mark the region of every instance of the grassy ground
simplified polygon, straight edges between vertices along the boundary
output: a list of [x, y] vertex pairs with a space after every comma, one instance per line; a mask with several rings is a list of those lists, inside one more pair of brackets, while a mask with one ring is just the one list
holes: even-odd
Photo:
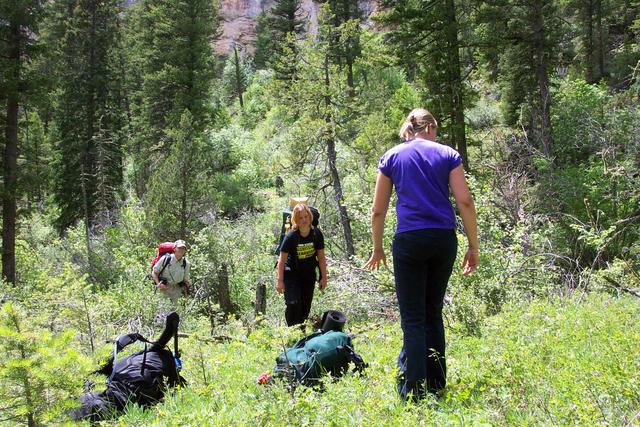
[[327, 381], [324, 393], [300, 387], [293, 396], [281, 385], [266, 387], [256, 385], [256, 375], [271, 368], [284, 340], [290, 343], [301, 334], [267, 326], [255, 330], [244, 340], [241, 329], [237, 330], [237, 339], [222, 345], [183, 340], [184, 373], [191, 386], [171, 395], [162, 403], [147, 412], [132, 406], [123, 417], [105, 424], [136, 425], [230, 425], [251, 426], [274, 425], [355, 425], [378, 426], [425, 425], [640, 425], [640, 305], [638, 299], [594, 295], [579, 301], [534, 302], [525, 306], [512, 307], [485, 323], [480, 337], [464, 337], [448, 331], [448, 386], [444, 398], [413, 404], [403, 404], [397, 397], [395, 391], [395, 358], [402, 342], [398, 323], [365, 323], [351, 326], [356, 333], [354, 345], [370, 365], [363, 376], [349, 375], [335, 382]]

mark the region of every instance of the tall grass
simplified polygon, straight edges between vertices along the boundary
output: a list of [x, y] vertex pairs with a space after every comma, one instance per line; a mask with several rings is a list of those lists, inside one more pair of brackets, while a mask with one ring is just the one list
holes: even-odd
[[240, 330], [236, 339], [224, 344], [210, 344], [192, 340], [183, 344], [184, 374], [190, 383], [189, 387], [169, 396], [163, 403], [148, 411], [132, 408], [117, 422], [121, 425], [341, 425], [387, 426], [392, 425], [634, 425], [640, 424], [640, 349], [639, 305], [637, 299], [592, 295], [580, 302], [576, 299], [551, 302], [535, 302], [526, 306], [510, 307], [486, 322], [479, 336], [463, 336], [454, 331], [448, 334], [448, 385], [444, 397], [415, 404], [402, 404], [395, 392], [395, 359], [401, 344], [401, 333], [397, 323], [363, 323], [351, 326], [357, 331], [353, 344], [370, 365], [363, 375], [351, 374], [337, 381], [326, 379], [324, 392], [299, 387], [292, 395], [283, 383], [267, 387], [259, 386], [255, 380], [258, 373], [272, 368], [283, 341], [290, 343], [301, 334], [267, 324], [244, 339]]

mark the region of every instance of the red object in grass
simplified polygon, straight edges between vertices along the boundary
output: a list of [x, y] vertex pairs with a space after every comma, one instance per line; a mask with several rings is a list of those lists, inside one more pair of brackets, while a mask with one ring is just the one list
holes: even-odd
[[271, 381], [273, 377], [268, 371], [265, 371], [258, 376], [257, 379], [258, 384], [263, 385], [264, 385]]

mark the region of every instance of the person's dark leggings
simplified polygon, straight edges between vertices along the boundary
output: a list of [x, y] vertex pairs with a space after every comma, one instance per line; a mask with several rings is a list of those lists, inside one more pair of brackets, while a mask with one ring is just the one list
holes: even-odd
[[285, 271], [284, 282], [285, 288], [284, 293], [286, 306], [285, 317], [288, 326], [291, 326], [302, 323], [308, 318], [311, 308], [316, 280], [315, 275], [307, 277], [302, 277], [289, 271]]
[[405, 399], [411, 391], [414, 399], [423, 397], [427, 391], [434, 393], [444, 388], [446, 383], [445, 338], [442, 314], [444, 296], [457, 252], [457, 240], [454, 230], [434, 229], [423, 229], [395, 234], [393, 241], [393, 261], [397, 295], [400, 311], [403, 334], [403, 347], [398, 359], [398, 367], [401, 373], [398, 388], [400, 395]]

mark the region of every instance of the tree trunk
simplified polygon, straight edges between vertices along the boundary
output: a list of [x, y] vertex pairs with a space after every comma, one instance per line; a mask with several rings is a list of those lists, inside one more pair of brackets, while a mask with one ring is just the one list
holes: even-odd
[[[123, 45], [122, 36], [119, 36], [119, 40], [122, 45], [119, 45], [118, 60], [119, 70], [121, 82], [121, 95], [127, 119], [127, 136], [130, 137], [132, 132], [132, 116], [128, 89], [128, 85], [126, 84], [127, 74], [127, 66], [125, 58]], [[119, 34], [123, 34], [123, 31], [120, 17], [116, 21], [117, 30]]]
[[346, 207], [343, 202], [343, 193], [340, 179], [336, 165], [337, 154], [335, 148], [335, 141], [332, 135], [330, 136], [327, 141], [328, 162], [330, 170], [335, 199], [337, 204], [341, 224], [343, 229], [346, 247], [346, 253], [348, 257], [354, 256], [355, 252], [350, 221]]
[[88, 269], [89, 277], [93, 283], [92, 287], [95, 292], [95, 273], [93, 265], [93, 254], [91, 240], [91, 227], [89, 209], [89, 199], [87, 187], [87, 176], [84, 161], [81, 166], [81, 192], [84, 215], [84, 222], [86, 245]]
[[236, 89], [241, 109], [245, 108], [244, 107], [243, 98], [243, 86], [241, 76], [241, 72], [239, 59], [236, 45], [234, 47], [234, 54], [236, 81]]
[[229, 286], [229, 278], [228, 267], [226, 263], [223, 263], [218, 271], [217, 292], [218, 296], [218, 300], [221, 308], [226, 315], [232, 314], [234, 312], [234, 308], [233, 304], [231, 300]]
[[20, 29], [18, 23], [11, 21], [9, 35], [9, 50], [8, 55], [9, 65], [12, 69], [12, 77], [13, 83], [8, 91], [7, 96], [4, 161], [4, 187], [3, 198], [2, 269], [2, 276], [8, 282], [15, 284], [16, 280], [15, 263], [15, 245], [17, 209], [16, 196], [18, 144], [18, 124], [19, 104], [18, 89], [20, 82], [20, 62], [21, 58], [20, 43]]
[[91, 16], [89, 62], [89, 77], [88, 75], [89, 89], [87, 103], [86, 142], [84, 156], [81, 163], [81, 188], [83, 200], [83, 204], [86, 244], [89, 275], [93, 283], [95, 280], [95, 272], [93, 260], [93, 254], [91, 242], [91, 232], [93, 224], [93, 184], [92, 174], [94, 170], [94, 134], [96, 126], [96, 93], [97, 89], [94, 84], [96, 74], [95, 69], [97, 18], [97, 6], [95, 2], [90, 2], [90, 8]]
[[586, 56], [585, 60], [586, 64], [586, 81], [589, 83], [593, 83], [597, 80], [594, 74], [594, 45], [593, 22], [593, 0], [586, 0], [584, 6], [584, 17], [583, 17], [585, 24], [585, 44]]
[[469, 168], [467, 152], [466, 131], [464, 112], [464, 103], [461, 71], [459, 51], [458, 28], [456, 13], [456, 8], [454, 0], [447, 0], [445, 6], [444, 12], [447, 25], [446, 29], [448, 66], [448, 78], [449, 90], [451, 98], [451, 142], [453, 147], [457, 149], [461, 156], [465, 169]]
[[[28, 427], [35, 427], [38, 425], [35, 418], [33, 411], [34, 404], [33, 399], [31, 392], [31, 387], [28, 375], [26, 372], [23, 381], [23, 387], [25, 395], [26, 405], [28, 409], [27, 415], [27, 423]], [[26, 354], [21, 347], [21, 355], [24, 361], [27, 357]]]
[[180, 201], [181, 210], [179, 214], [180, 222], [180, 239], [187, 239], [187, 233], [189, 216], [188, 203], [187, 205], [188, 197], [189, 179], [191, 179], [189, 172], [186, 168], [182, 172], [182, 177]]
[[255, 313], [256, 317], [261, 314], [263, 315], [266, 313], [267, 297], [266, 284], [262, 281], [257, 284], [256, 290]]
[[355, 98], [355, 90], [353, 72], [353, 65], [354, 59], [351, 54], [350, 52], [347, 56], [347, 82], [349, 89], [348, 93], [351, 99]]
[[603, 14], [602, 13], [602, 0], [595, 0], [596, 2], [595, 13], [596, 11], [596, 20], [597, 42], [597, 50], [598, 76], [597, 80], [601, 79], [605, 74], [605, 62], [604, 58], [605, 54], [605, 46], [604, 35], [602, 21]]
[[543, 10], [543, 5], [536, 1], [533, 4], [533, 20], [532, 24], [534, 31], [534, 55], [536, 74], [539, 90], [539, 122], [538, 143], [542, 146], [543, 152], [547, 158], [551, 158], [553, 149], [553, 143], [551, 131], [551, 121], [550, 114], [551, 96], [549, 88], [548, 66], [545, 51], [545, 32]]
[[[354, 48], [354, 39], [350, 36], [345, 43], [345, 47], [347, 71], [347, 84], [349, 88], [348, 93], [352, 100], [355, 96], [355, 89], [353, 71], [353, 66], [355, 57]], [[344, 13], [343, 22], [344, 23], [358, 15], [357, 2], [353, 2], [350, 0], [345, 0], [343, 3], [343, 9]], [[351, 8], [352, 5], [356, 8], [352, 16], [351, 12]]]
[[[331, 117], [329, 112], [331, 106], [329, 95], [324, 95], [326, 112], [325, 114], [326, 130], [326, 134], [328, 165], [330, 170], [332, 184], [337, 205], [340, 220], [343, 230], [345, 240], [347, 257], [352, 257], [355, 253], [354, 245], [350, 221], [346, 207], [344, 205], [343, 194], [339, 175], [336, 164], [337, 156], [334, 135], [332, 130]], [[329, 60], [328, 55], [325, 55], [324, 67], [325, 69], [325, 85], [328, 93], [330, 84], [329, 75]]]
[[82, 295], [83, 307], [85, 311], [85, 317], [86, 317], [91, 353], [93, 354], [95, 353], [94, 334], [93, 325], [91, 317], [90, 310], [87, 297], [84, 288], [82, 290]]

